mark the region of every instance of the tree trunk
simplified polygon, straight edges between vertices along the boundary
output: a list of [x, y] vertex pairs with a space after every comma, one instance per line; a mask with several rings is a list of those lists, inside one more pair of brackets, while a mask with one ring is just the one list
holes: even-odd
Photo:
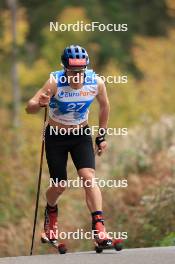
[[16, 42], [17, 36], [17, 0], [7, 0], [7, 3], [9, 7], [11, 12], [12, 31], [12, 66], [11, 73], [12, 85], [12, 89], [13, 99], [12, 97], [13, 103], [13, 117], [12, 124], [14, 128], [18, 128], [20, 124], [20, 117], [19, 119], [20, 111], [20, 91], [18, 73], [18, 64], [17, 66], [18, 60], [18, 55], [17, 40]]

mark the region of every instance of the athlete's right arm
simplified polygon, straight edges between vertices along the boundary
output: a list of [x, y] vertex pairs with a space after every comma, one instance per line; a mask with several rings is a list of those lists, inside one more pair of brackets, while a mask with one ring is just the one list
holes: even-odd
[[52, 81], [51, 83], [49, 79], [40, 90], [38, 90], [36, 94], [28, 101], [26, 108], [26, 112], [30, 114], [34, 114], [38, 112], [39, 111], [41, 107], [45, 107], [49, 104], [50, 100], [51, 97], [56, 94], [57, 88], [56, 83]]

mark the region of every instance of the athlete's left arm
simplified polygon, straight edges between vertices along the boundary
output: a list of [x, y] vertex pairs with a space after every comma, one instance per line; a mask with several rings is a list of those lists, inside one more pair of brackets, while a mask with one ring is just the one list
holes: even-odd
[[96, 97], [99, 104], [100, 109], [99, 110], [99, 128], [107, 128], [107, 123], [108, 123], [110, 107], [108, 98], [107, 94], [106, 87], [103, 81], [99, 76], [98, 78], [98, 93]]
[[[99, 110], [99, 128], [102, 128], [107, 129], [107, 125], [109, 116], [110, 107], [106, 89], [105, 85], [102, 79], [100, 78], [98, 78], [98, 94], [96, 97], [99, 104], [100, 109]], [[105, 134], [101, 136], [100, 132], [96, 138], [96, 142], [95, 151], [99, 156], [105, 151], [107, 147], [107, 143], [105, 139]]]

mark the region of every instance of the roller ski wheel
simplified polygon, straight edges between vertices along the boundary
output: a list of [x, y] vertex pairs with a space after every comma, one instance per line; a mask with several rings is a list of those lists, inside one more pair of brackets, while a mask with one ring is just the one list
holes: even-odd
[[123, 243], [122, 239], [117, 239], [113, 241], [113, 245], [116, 251], [121, 251], [123, 248]]
[[103, 252], [103, 248], [100, 246], [95, 246], [95, 249], [96, 253], [100, 254], [101, 253]]
[[63, 243], [59, 243], [58, 240], [54, 239], [55, 240], [49, 240], [45, 233], [42, 233], [41, 238], [41, 242], [44, 244], [48, 244], [57, 249], [58, 253], [63, 254], [65, 254], [67, 251], [66, 245]]

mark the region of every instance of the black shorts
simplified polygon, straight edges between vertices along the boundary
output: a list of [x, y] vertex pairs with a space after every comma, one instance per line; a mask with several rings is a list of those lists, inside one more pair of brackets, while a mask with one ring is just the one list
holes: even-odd
[[45, 145], [46, 157], [50, 175], [50, 177], [55, 181], [67, 180], [67, 165], [68, 153], [70, 152], [73, 162], [77, 170], [84, 168], [91, 168], [95, 169], [95, 157], [93, 148], [93, 144], [91, 135], [85, 134], [85, 130], [88, 126], [81, 128], [81, 132], [77, 135], [72, 133], [63, 135], [59, 132], [57, 136], [52, 129], [52, 135], [50, 135], [50, 125], [47, 125], [45, 133]]

